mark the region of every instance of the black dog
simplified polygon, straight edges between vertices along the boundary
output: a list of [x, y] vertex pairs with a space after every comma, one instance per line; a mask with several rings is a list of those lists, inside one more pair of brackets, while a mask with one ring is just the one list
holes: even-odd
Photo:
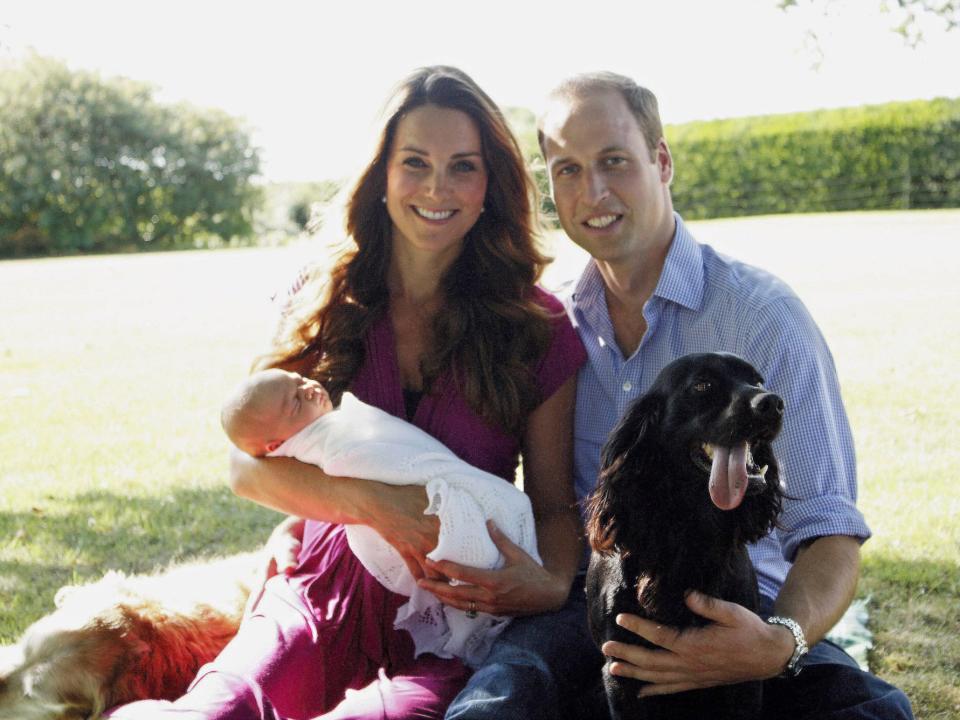
[[[669, 364], [658, 376], [649, 392], [633, 404], [611, 435], [603, 451], [599, 486], [588, 502], [588, 533], [593, 553], [587, 577], [590, 628], [598, 646], [611, 639], [637, 645], [642, 639], [615, 624], [617, 613], [633, 613], [679, 629], [701, 626], [708, 622], [690, 611], [683, 599], [691, 588], [757, 610], [757, 581], [745, 547], [775, 528], [783, 496], [771, 443], [780, 430], [784, 405], [779, 397], [762, 389], [762, 378], [750, 364], [732, 354], [708, 353], [685, 356]], [[607, 698], [613, 718], [747, 718], [759, 715], [762, 685], [758, 682], [638, 699], [640, 681], [610, 675], [609, 660], [602, 671]]]

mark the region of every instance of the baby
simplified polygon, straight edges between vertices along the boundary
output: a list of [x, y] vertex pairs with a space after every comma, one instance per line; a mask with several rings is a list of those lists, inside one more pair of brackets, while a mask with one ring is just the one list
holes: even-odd
[[[254, 373], [230, 395], [220, 415], [225, 432], [238, 448], [254, 456], [286, 456], [319, 466], [330, 476], [362, 478], [397, 485], [424, 485], [429, 500], [425, 514], [435, 514], [441, 519], [438, 546], [427, 555], [434, 560], [449, 559], [472, 567], [499, 568], [504, 560], [489, 535], [485, 522], [490, 518], [513, 541], [538, 561], [533, 515], [528, 497], [507, 481], [465, 463], [439, 441], [413, 425], [344, 393], [339, 408], [334, 408], [327, 392], [319, 383], [288, 371], [272, 369]], [[474, 667], [483, 660], [496, 636], [507, 626], [509, 619], [486, 614], [472, 615], [442, 604], [433, 594], [418, 587], [399, 553], [373, 529], [362, 525], [347, 525], [348, 545], [366, 569], [388, 589], [411, 599], [398, 610], [395, 626], [410, 631], [417, 653], [430, 652], [442, 657], [458, 656]]]
[[230, 395], [221, 412], [221, 422], [228, 437], [235, 446], [254, 457], [261, 457], [277, 449], [286, 440], [334, 409], [329, 394], [321, 384], [296, 373], [275, 369], [269, 369], [252, 375]]

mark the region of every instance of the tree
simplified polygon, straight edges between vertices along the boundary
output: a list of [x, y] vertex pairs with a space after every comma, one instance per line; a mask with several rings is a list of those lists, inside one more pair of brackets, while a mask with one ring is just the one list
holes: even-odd
[[[892, 12], [895, 17], [894, 24], [891, 29], [901, 35], [908, 44], [915, 48], [923, 39], [920, 23], [922, 17], [931, 17], [943, 20], [946, 25], [946, 30], [950, 31], [960, 26], [960, 0], [896, 0], [893, 4], [887, 0], [879, 0], [878, 5], [882, 11]], [[832, 0], [778, 0], [777, 4], [780, 9], [786, 11], [801, 4], [814, 5], [827, 5]]]
[[72, 71], [60, 62], [33, 55], [21, 62], [0, 67], [0, 256], [120, 250], [150, 247], [189, 247], [213, 236], [225, 240], [250, 235], [252, 214], [259, 193], [249, 180], [259, 172], [259, 158], [240, 122], [222, 112], [186, 106], [163, 106], [153, 101], [151, 86], [122, 78], [101, 79], [96, 73]]
[[322, 211], [336, 195], [340, 191], [341, 182], [330, 180], [315, 182], [294, 183], [288, 184], [287, 193], [290, 197], [287, 212], [289, 220], [295, 225], [298, 230], [311, 232], [317, 230], [322, 224]]
[[548, 177], [544, 166], [538, 141], [536, 117], [531, 110], [521, 107], [506, 107], [504, 111], [504, 116], [517, 139], [524, 159], [537, 187], [541, 210], [546, 218], [554, 219], [555, 214], [555, 206], [551, 197]]

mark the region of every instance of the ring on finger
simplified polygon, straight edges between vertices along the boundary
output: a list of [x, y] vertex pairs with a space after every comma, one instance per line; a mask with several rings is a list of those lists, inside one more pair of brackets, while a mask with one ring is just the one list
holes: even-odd
[[472, 600], [468, 603], [468, 607], [465, 614], [467, 618], [473, 619], [478, 616], [478, 609], [476, 600]]

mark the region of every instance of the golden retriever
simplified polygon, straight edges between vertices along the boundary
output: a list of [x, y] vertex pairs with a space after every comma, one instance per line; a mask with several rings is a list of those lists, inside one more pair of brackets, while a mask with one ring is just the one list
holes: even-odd
[[217, 560], [176, 566], [160, 574], [127, 576], [113, 570], [93, 584], [61, 588], [55, 598], [56, 609], [30, 626], [16, 645], [0, 648], [0, 720], [95, 720], [108, 708], [142, 698], [173, 699], [184, 693], [200, 666], [214, 658], [237, 631], [250, 590], [263, 566], [260, 555], [251, 553]]

